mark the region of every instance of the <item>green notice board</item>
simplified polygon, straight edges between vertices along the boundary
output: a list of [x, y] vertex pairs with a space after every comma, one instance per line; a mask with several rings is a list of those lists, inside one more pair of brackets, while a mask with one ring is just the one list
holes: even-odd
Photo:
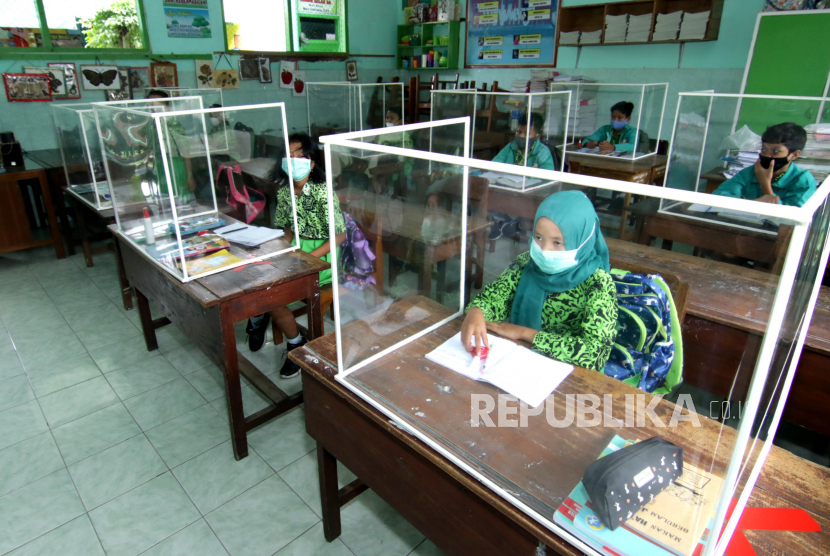
[[[744, 92], [748, 94], [758, 94], [819, 97], [823, 95], [830, 71], [830, 13], [819, 13], [801, 12], [782, 15], [767, 15], [761, 16]], [[745, 99], [742, 104], [738, 127], [745, 124], [762, 129], [769, 125], [786, 121], [813, 123], [817, 114], [801, 114], [797, 118], [793, 113], [793, 107], [783, 103], [779, 106], [767, 100], [755, 99]]]

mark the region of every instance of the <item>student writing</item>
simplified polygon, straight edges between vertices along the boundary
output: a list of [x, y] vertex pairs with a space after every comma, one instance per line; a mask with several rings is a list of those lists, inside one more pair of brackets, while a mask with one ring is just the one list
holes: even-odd
[[636, 142], [637, 130], [629, 124], [634, 107], [633, 102], [621, 101], [611, 107], [611, 120], [610, 124], [602, 126], [585, 140], [584, 146], [588, 148], [599, 148], [601, 152], [621, 151], [626, 152], [633, 152]]
[[817, 186], [815, 179], [809, 172], [798, 167], [794, 162], [799, 156], [807, 141], [806, 130], [795, 123], [787, 122], [768, 127], [762, 136], [762, 148], [759, 158], [753, 166], [745, 168], [730, 179], [719, 186], [713, 193], [717, 195], [795, 206], [802, 206], [815, 193]]
[[[282, 170], [287, 175], [290, 160], [293, 182], [278, 189], [274, 225], [283, 228], [288, 239], [293, 243], [297, 241], [301, 250], [330, 263], [329, 216], [325, 175], [320, 163], [319, 150], [315, 142], [303, 132], [289, 135], [289, 147], [290, 159], [283, 160]], [[288, 308], [282, 307], [268, 313], [249, 319], [246, 329], [249, 348], [254, 352], [261, 349], [271, 317], [287, 339], [287, 352], [305, 344], [299, 333], [294, 316]], [[339, 247], [347, 237], [345, 223], [336, 195], [334, 199], [335, 243]], [[290, 378], [299, 374], [299, 367], [287, 358], [280, 371], [280, 378]], [[320, 286], [331, 283], [331, 268], [320, 272]], [[293, 230], [293, 221], [290, 194], [295, 197], [298, 231]]]
[[508, 339], [530, 342], [534, 350], [554, 359], [591, 369], [602, 371], [608, 359], [616, 336], [617, 311], [616, 290], [610, 274], [608, 250], [600, 230], [599, 220], [589, 199], [580, 191], [566, 191], [553, 194], [542, 202], [536, 213], [533, 236], [530, 240], [530, 251], [519, 255], [497, 280], [487, 286], [469, 305], [462, 326], [462, 341], [468, 349], [487, 345], [487, 331], [493, 332]]

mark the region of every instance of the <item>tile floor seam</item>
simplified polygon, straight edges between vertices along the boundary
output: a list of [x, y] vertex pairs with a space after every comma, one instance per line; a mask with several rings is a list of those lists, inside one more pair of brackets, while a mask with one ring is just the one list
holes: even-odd
[[[217, 511], [223, 507], [237, 498], [243, 495], [252, 489], [267, 481], [271, 479], [275, 476], [279, 477], [281, 481], [287, 485], [283, 479], [276, 473], [272, 473], [272, 474], [253, 485], [229, 499], [227, 501], [215, 508], [205, 514], [201, 514], [201, 512], [197, 506], [196, 508], [204, 519], [209, 515]], [[187, 491], [185, 490], [185, 494], [187, 495]], [[191, 502], [195, 504], [191, 498]], [[189, 494], [188, 497], [190, 499]], [[184, 487], [183, 488], [184, 491]], [[316, 518], [316, 514], [315, 515]]]
[[281, 551], [290, 546], [291, 544], [299, 539], [308, 532], [319, 524], [323, 520], [319, 519], [307, 529], [301, 533], [290, 542], [268, 556], [273, 556], [277, 554]]

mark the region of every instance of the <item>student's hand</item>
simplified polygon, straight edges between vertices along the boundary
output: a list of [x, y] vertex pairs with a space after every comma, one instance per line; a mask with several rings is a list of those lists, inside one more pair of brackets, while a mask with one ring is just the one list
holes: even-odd
[[754, 165], [754, 173], [764, 196], [773, 196], [772, 185], [772, 181], [774, 170], [774, 164], [771, 163], [769, 167], [765, 169], [761, 164], [759, 158]]
[[584, 147], [591, 149], [595, 148], [597, 146], [597, 142], [595, 141], [590, 141], [586, 143], [585, 142]]
[[780, 204], [780, 197], [775, 195], [764, 195], [754, 200], [760, 202], [774, 204]]
[[487, 329], [505, 338], [516, 341], [521, 340], [531, 343], [536, 335], [537, 331], [530, 328], [509, 323], [487, 322], [486, 325]]
[[487, 337], [487, 327], [483, 311], [476, 307], [469, 309], [461, 326], [462, 342], [466, 350], [471, 351], [473, 346], [476, 346], [476, 354], [481, 346], [486, 346], [489, 350], [489, 343]]
[[604, 141], [600, 143], [599, 144], [599, 148], [601, 152], [608, 152], [613, 151], [615, 150], [615, 146], [608, 141]]

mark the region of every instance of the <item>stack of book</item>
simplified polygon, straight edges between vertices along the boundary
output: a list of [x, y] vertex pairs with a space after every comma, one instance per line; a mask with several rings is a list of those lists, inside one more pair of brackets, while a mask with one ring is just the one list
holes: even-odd
[[559, 45], [575, 45], [579, 43], [581, 31], [574, 31], [566, 32], [564, 31], [559, 33]]
[[689, 13], [687, 12], [683, 14], [682, 22], [680, 27], [679, 40], [699, 40], [705, 37], [709, 20], [710, 11], [695, 13]]
[[683, 15], [683, 11], [678, 11], [666, 14], [658, 14], [655, 25], [652, 41], [657, 41], [676, 40], [678, 36]]
[[597, 88], [588, 86], [579, 86], [579, 99], [572, 97], [571, 104], [571, 110], [569, 126], [576, 137], [584, 137], [590, 135], [596, 130], [597, 112], [598, 107], [596, 103]]
[[630, 15], [628, 21], [628, 27], [625, 42], [647, 42], [651, 31], [653, 14], [644, 14], [642, 15]]
[[[723, 479], [684, 462], [684, 472], [679, 478], [621, 526], [612, 531], [603, 525], [592, 509], [592, 504], [581, 481], [554, 515], [554, 522], [599, 552], [611, 556], [690, 556], [700, 553], [708, 542], [717, 502], [723, 483]], [[603, 452], [602, 457], [631, 444], [616, 436]]]
[[602, 30], [596, 30], [598, 31], [582, 32], [580, 37], [579, 44], [600, 44], [602, 35]]
[[527, 93], [528, 89], [529, 81], [525, 79], [517, 79], [512, 81], [511, 86], [510, 92]]
[[605, 32], [604, 43], [620, 43], [625, 42], [629, 16], [627, 13], [622, 15], [606, 15], [605, 20]]
[[723, 173], [730, 179], [739, 172], [745, 168], [753, 166], [759, 157], [759, 151], [737, 151], [731, 150], [727, 156], [722, 159], [727, 162], [727, 167]]

